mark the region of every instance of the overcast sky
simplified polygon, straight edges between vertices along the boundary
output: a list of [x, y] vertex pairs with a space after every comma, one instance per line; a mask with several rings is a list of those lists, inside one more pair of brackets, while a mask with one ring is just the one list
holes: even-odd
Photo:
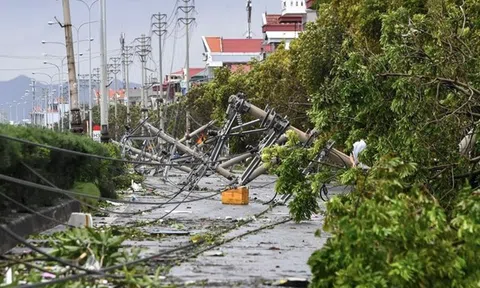
[[[54, 20], [54, 16], [63, 21], [62, 0], [1, 0], [0, 25], [0, 80], [8, 80], [23, 74], [31, 78], [33, 72], [52, 74], [57, 73], [56, 67], [42, 64], [45, 59], [43, 53], [60, 56], [65, 56], [65, 46], [57, 44], [41, 44], [42, 40], [64, 42], [64, 31], [57, 25], [47, 25], [48, 21]], [[160, 12], [166, 14], [170, 20], [165, 44], [163, 70], [167, 72], [171, 70], [176, 71], [185, 65], [185, 27], [181, 24], [176, 25], [175, 4], [178, 0], [107, 0], [107, 29], [109, 58], [119, 56], [119, 39], [121, 32], [125, 33], [128, 44], [143, 33], [148, 36], [150, 32], [151, 14]], [[196, 21], [192, 28], [190, 60], [190, 67], [203, 67], [202, 56], [204, 49], [200, 36], [222, 36], [226, 38], [244, 38], [247, 29], [246, 0], [194, 0], [196, 11], [194, 15]], [[253, 0], [252, 26], [255, 38], [261, 38], [261, 14], [266, 11], [270, 13], [279, 13], [281, 8], [281, 0]], [[78, 0], [70, 0], [73, 25], [77, 27], [88, 21], [88, 8]], [[91, 24], [92, 34], [92, 68], [99, 67], [99, 22]], [[80, 41], [80, 52], [85, 54], [80, 61], [80, 74], [87, 74], [89, 70], [88, 55], [88, 42]], [[131, 69], [131, 80], [138, 83], [141, 76], [140, 63], [137, 57]], [[158, 61], [158, 36], [152, 36], [153, 53], [153, 60]], [[92, 21], [99, 20], [99, 4], [97, 0], [91, 11]], [[88, 25], [83, 25], [80, 29], [80, 40], [88, 40]], [[48, 58], [49, 61], [59, 64], [61, 59]], [[42, 80], [47, 80], [47, 76], [35, 76]], [[74, 28], [74, 42], [77, 38], [77, 33]], [[95, 0], [83, 0], [87, 3], [91, 3]], [[152, 62], [149, 68], [154, 68]], [[75, 43], [75, 54], [77, 48]]]

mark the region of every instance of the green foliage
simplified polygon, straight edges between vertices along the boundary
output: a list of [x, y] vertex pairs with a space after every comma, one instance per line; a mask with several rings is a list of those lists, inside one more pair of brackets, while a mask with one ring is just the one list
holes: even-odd
[[[115, 118], [115, 110], [114, 105], [110, 105], [108, 115], [109, 130], [109, 134], [112, 139], [120, 139], [121, 136], [125, 134], [126, 130], [127, 118], [127, 108], [125, 105], [117, 103], [117, 118]], [[130, 107], [130, 114], [131, 126], [134, 127], [139, 123], [141, 116], [140, 105]], [[98, 105], [95, 105], [92, 109], [93, 120], [94, 124], [100, 124], [100, 110]]]
[[[98, 197], [102, 196], [101, 195], [100, 191], [97, 186], [93, 183], [75, 182], [75, 183], [72, 190], [76, 192], [93, 196]], [[77, 198], [83, 201], [92, 205], [94, 205], [98, 203], [96, 199], [79, 196]]]
[[325, 247], [315, 253], [309, 261], [314, 277], [311, 287], [477, 287], [480, 279], [478, 250], [479, 201], [478, 192], [467, 184], [478, 185], [478, 162], [468, 160], [480, 152], [478, 147], [469, 155], [460, 155], [458, 145], [467, 131], [477, 126], [479, 120], [480, 52], [480, 0], [453, 1], [409, 0], [391, 1], [369, 0], [321, 0], [316, 2], [319, 16], [316, 23], [310, 23], [300, 38], [292, 43], [288, 55], [300, 84], [311, 97], [312, 108], [308, 112], [311, 120], [322, 136], [317, 147], [326, 139], [334, 139], [338, 149], [350, 151], [354, 142], [364, 138], [369, 146], [362, 154], [362, 162], [374, 167], [365, 175], [358, 169], [351, 169], [336, 177], [336, 169], [321, 168], [308, 178], [301, 173], [312, 155], [293, 145], [269, 149], [264, 157], [266, 161], [276, 160], [269, 168], [279, 176], [276, 192], [296, 195], [297, 201], [289, 207], [296, 220], [306, 219], [319, 208], [311, 204], [320, 184], [331, 180], [355, 186], [350, 195], [333, 198], [327, 205], [325, 230], [332, 235]]
[[[48, 235], [40, 235], [35, 238], [47, 240], [52, 249], [49, 253], [54, 256], [71, 261], [76, 265], [91, 269], [101, 269], [128, 262], [138, 260], [141, 250], [137, 248], [129, 249], [122, 247], [122, 242], [127, 239], [143, 239], [146, 234], [138, 229], [130, 227], [114, 227], [104, 229], [84, 228], [76, 228], [65, 231], [61, 231]], [[103, 277], [90, 278], [84, 277], [76, 280], [49, 286], [50, 287], [106, 287], [110, 286], [121, 287], [163, 287], [160, 276], [165, 275], [169, 270], [169, 266], [158, 266], [153, 272], [144, 262], [139, 264], [121, 267], [115, 271], [111, 271], [111, 275], [121, 276], [123, 277]], [[42, 272], [22, 264], [11, 266], [15, 273], [14, 284], [19, 285], [21, 280], [31, 284], [42, 282]], [[76, 268], [60, 268], [62, 271], [52, 272], [52, 274], [69, 276]], [[52, 269], [48, 262], [43, 262], [39, 260], [31, 263], [40, 262], [43, 269]], [[26, 260], [38, 259], [38, 255], [33, 254], [28, 256]]]
[[121, 175], [120, 175], [113, 178], [113, 182], [114, 182], [117, 189], [126, 189], [130, 187], [131, 183], [132, 179], [135, 183], [141, 183], [145, 180], [145, 176], [140, 174], [134, 173], [131, 174], [129, 173]]
[[309, 149], [305, 149], [300, 146], [300, 142], [297, 135], [292, 131], [287, 132], [288, 142], [283, 146], [276, 145], [266, 149], [262, 155], [262, 159], [267, 165], [270, 171], [278, 176], [278, 179], [275, 186], [275, 190], [281, 195], [288, 194], [293, 194], [293, 198], [289, 203], [290, 212], [293, 218], [297, 222], [303, 220], [310, 219], [313, 213], [319, 213], [319, 208], [318, 203], [319, 189], [313, 189], [317, 182], [314, 178], [305, 175], [302, 168], [306, 167], [315, 153], [315, 148]]
[[[437, 166], [455, 165], [455, 173], [460, 174], [473, 168], [458, 154], [458, 145], [466, 130], [470, 129], [478, 119], [478, 95], [474, 87], [480, 84], [478, 59], [480, 36], [475, 19], [479, 17], [478, 1], [471, 0], [460, 6], [454, 1], [446, 1], [444, 6], [434, 1], [416, 0], [394, 1], [331, 1], [320, 3], [318, 21], [310, 25], [300, 38], [291, 45], [292, 60], [307, 90], [312, 96], [313, 108], [309, 113], [317, 129], [331, 136], [340, 147], [350, 150], [355, 141], [364, 138], [369, 145], [363, 156], [366, 164], [372, 164], [384, 155], [396, 155], [406, 161], [418, 163], [419, 169], [416, 178], [427, 181], [438, 172], [429, 168]], [[452, 176], [451, 170], [429, 183], [435, 186], [434, 191], [445, 206], [452, 205], [455, 194], [450, 191]]]
[[[55, 151], [9, 140], [0, 141], [0, 155], [3, 164], [0, 168], [0, 173], [28, 181], [47, 185], [25, 167], [22, 162], [33, 168], [41, 175], [60, 188], [68, 190], [74, 187], [75, 182], [92, 183], [98, 187], [102, 196], [109, 197], [116, 197], [113, 178], [124, 173], [125, 167], [124, 163], [95, 159], [88, 157], [75, 155], [68, 153]], [[118, 148], [110, 144], [106, 145], [95, 142], [86, 137], [67, 133], [60, 133], [45, 129], [30, 127], [19, 127], [8, 125], [0, 125], [0, 133], [6, 135], [30, 141], [75, 151], [117, 158], [121, 156]], [[30, 206], [50, 206], [63, 196], [56, 194], [9, 183], [1, 183], [8, 196], [12, 197], [21, 202]], [[5, 209], [9, 204], [5, 201], [0, 204], [1, 209]]]
[[328, 212], [323, 229], [332, 235], [322, 249], [315, 252], [309, 260], [314, 276], [311, 287], [447, 287], [475, 287], [480, 281], [479, 241], [474, 233], [478, 236], [480, 224], [480, 196], [471, 194], [471, 189], [467, 187], [463, 190], [465, 198], [456, 205], [455, 216], [451, 222], [431, 191], [422, 184], [410, 185], [408, 178], [418, 171], [416, 165], [405, 163], [396, 158], [382, 160], [366, 174], [359, 173], [352, 179], [355, 184], [354, 189], [349, 195], [333, 198], [327, 205]]
[[120, 250], [122, 242], [125, 240], [125, 236], [114, 236], [111, 229], [99, 230], [88, 228], [74, 228], [64, 233], [57, 234], [50, 244], [53, 249], [50, 254], [54, 256], [61, 257], [65, 259], [74, 260], [80, 265], [84, 265], [89, 258], [98, 262], [100, 267], [106, 267], [121, 263], [127, 256]]

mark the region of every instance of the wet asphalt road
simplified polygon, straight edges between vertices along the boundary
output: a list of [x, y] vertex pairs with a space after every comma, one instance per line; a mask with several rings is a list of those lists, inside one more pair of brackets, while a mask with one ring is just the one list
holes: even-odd
[[[315, 231], [321, 229], [323, 220], [322, 215], [314, 215], [311, 220], [295, 223], [291, 221], [238, 238], [213, 249], [205, 252], [171, 267], [163, 282], [192, 287], [266, 287], [279, 280], [293, 277], [309, 279], [311, 275], [307, 262], [311, 254], [325, 243], [327, 236], [324, 232], [321, 237], [314, 237]], [[150, 212], [134, 216], [111, 214], [106, 217], [93, 216], [94, 226], [98, 227], [112, 225], [137, 227], [149, 237], [131, 238], [122, 244], [126, 247], [138, 247], [143, 248], [142, 256], [146, 256], [191, 243], [195, 235], [215, 234], [227, 228], [235, 227], [227, 233], [223, 234], [221, 239], [229, 239], [255, 229], [276, 223], [289, 217], [287, 206], [277, 206], [258, 217], [254, 217], [267, 209], [268, 205], [262, 204], [273, 198], [275, 177], [262, 175], [250, 184], [250, 205], [222, 205], [219, 191], [228, 184], [223, 178], [213, 175], [200, 180], [199, 186], [203, 191], [182, 192], [173, 201], [213, 195], [211, 198], [182, 204], [169, 204]], [[179, 184], [186, 175], [171, 171], [169, 179], [172, 183], [165, 183], [158, 176], [147, 177], [144, 186], [148, 188], [145, 192], [120, 194], [126, 199], [131, 199], [134, 194], [137, 201], [164, 202], [179, 190]], [[131, 212], [145, 210], [154, 206], [148, 205], [121, 204], [108, 209], [125, 212]], [[153, 225], [140, 225], [144, 222], [159, 219], [173, 208], [174, 211]], [[149, 265], [154, 269], [163, 263], [161, 258], [158, 263], [150, 260]], [[333, 194], [342, 193], [342, 189], [336, 188], [329, 191]], [[177, 258], [187, 255], [180, 252], [169, 256]], [[236, 228], [240, 220], [253, 220]], [[188, 235], [171, 235], [158, 237], [158, 234], [172, 233]], [[44, 233], [49, 233], [60, 230], [63, 226], [59, 226]], [[319, 201], [322, 211], [325, 206], [324, 202]], [[16, 248], [19, 254], [26, 248]]]
[[[289, 222], [242, 237], [173, 267], [168, 274], [168, 280], [178, 284], [199, 287], [260, 287], [279, 280], [291, 277], [308, 279], [311, 275], [307, 260], [312, 253], [321, 247], [326, 240], [326, 236], [319, 238], [314, 236], [315, 231], [322, 228], [322, 216], [314, 215], [311, 220], [298, 223]], [[221, 228], [231, 226], [236, 219], [249, 219], [269, 207], [262, 204], [274, 196], [274, 177], [265, 175], [258, 178], [250, 184], [250, 205], [222, 205], [219, 194], [213, 198], [182, 204], [160, 223], [140, 228], [147, 232], [160, 232], [167, 230], [188, 231], [190, 235], [179, 236], [171, 235], [158, 240], [143, 240], [125, 241], [125, 246], [142, 247], [147, 250], [143, 254], [147, 256], [160, 251], [189, 243], [193, 235], [217, 231]], [[248, 231], [285, 219], [288, 215], [288, 206], [278, 206], [251, 222], [224, 235], [224, 239], [236, 236]], [[177, 205], [166, 205], [150, 213], [131, 217], [114, 216], [94, 218], [95, 225], [134, 225], [140, 221], [157, 219]], [[158, 177], [148, 177], [145, 185], [157, 189], [144, 193], [136, 193], [137, 201], [164, 201], [165, 197], [179, 190], [170, 183], [165, 183]], [[193, 192], [187, 199], [212, 195], [212, 191], [224, 187], [226, 183], [222, 178], [214, 175], [200, 181], [199, 186], [211, 191]], [[134, 205], [117, 206], [118, 211], [132, 211], [143, 210], [152, 206]], [[177, 175], [169, 178], [174, 182], [180, 182], [183, 176]], [[184, 199], [188, 192], [183, 192], [175, 200]], [[323, 208], [325, 203], [320, 203]]]

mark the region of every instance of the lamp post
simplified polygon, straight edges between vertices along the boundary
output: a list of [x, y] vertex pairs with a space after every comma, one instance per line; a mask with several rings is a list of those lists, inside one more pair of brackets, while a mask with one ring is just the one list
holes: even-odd
[[[75, 43], [77, 43], [78, 47], [77, 52], [77, 69], [80, 65], [80, 56], [84, 55], [79, 51], [79, 43], [82, 42], [87, 41], [91, 42], [95, 39], [92, 38], [81, 40], [79, 38], [78, 30], [79, 28], [85, 24], [87, 23], [83, 23], [78, 29], [74, 27], [72, 24], [72, 28], [73, 26], [77, 31], [77, 41], [72, 42]], [[51, 41], [47, 41], [43, 40], [40, 42], [43, 44], [57, 44], [62, 45], [66, 47], [66, 44], [62, 42]], [[51, 21], [49, 21], [48, 24], [51, 25], [55, 24], [55, 22]], [[69, 129], [71, 129], [71, 122], [70, 120], [69, 123]], [[69, 113], [69, 119], [71, 120], [71, 116]], [[77, 82], [78, 87], [79, 87], [79, 83]], [[71, 105], [72, 105], [72, 103], [68, 103]], [[63, 70], [63, 66], [62, 64], [62, 68]], [[69, 90], [70, 92], [70, 88], [69, 86]], [[59, 25], [61, 25], [60, 22]], [[78, 71], [79, 69], [78, 68], [77, 70]]]
[[31, 87], [32, 99], [32, 106], [31, 119], [32, 125], [36, 126], [37, 122], [36, 121], [36, 115], [35, 111], [36, 99], [36, 82], [34, 78], [31, 78], [31, 82], [29, 86]]
[[[91, 36], [91, 24], [99, 21], [91, 21], [90, 13], [91, 7], [94, 3], [99, 0], [95, 0], [89, 7], [85, 2], [81, 1], [88, 7], [89, 11], [89, 21], [81, 24], [78, 28], [72, 24], [72, 27], [76, 30], [77, 36], [77, 42], [76, 40], [77, 46], [77, 75], [80, 75], [80, 55], [81, 57], [80, 48], [80, 42], [87, 41], [89, 42], [89, 94], [88, 92], [89, 98], [89, 124], [91, 121], [92, 116], [91, 113], [91, 97], [91, 63], [92, 59], [91, 52], [91, 43], [94, 39]], [[89, 34], [88, 39], [84, 40], [79, 40], [80, 36], [79, 32], [80, 28], [87, 24], [88, 24], [89, 30]], [[48, 25], [60, 24], [58, 25], [62, 26], [62, 24], [58, 22], [48, 21]], [[41, 42], [45, 44], [47, 42], [43, 41]], [[77, 82], [78, 87], [80, 87], [79, 83]], [[61, 44], [65, 46], [65, 44], [60, 42]], [[49, 42], [52, 43], [59, 43], [57, 42]], [[91, 131], [91, 126], [90, 129]]]
[[8, 117], [7, 119], [9, 123], [7, 124], [10, 124], [10, 122], [12, 119], [12, 108], [13, 104], [8, 102], [5, 104], [7, 105], [9, 109], [8, 113]]
[[[77, 36], [77, 41], [72, 42], [77, 44], [77, 74], [80, 74], [79, 67], [80, 69], [80, 42], [88, 41], [89, 42], [89, 46], [91, 47], [91, 43], [94, 39], [89, 35], [89, 39], [80, 40], [80, 36], [79, 32], [80, 28], [87, 24], [90, 26], [91, 23], [97, 22], [99, 21], [91, 21], [83, 23], [77, 28], [76, 26], [72, 25], [72, 27], [76, 30]], [[42, 41], [42, 44], [50, 43], [51, 44], [62, 44], [60, 45], [66, 46], [66, 44], [62, 42], [48, 41]], [[46, 24], [50, 25], [54, 25], [58, 23], [54, 22], [55, 21], [50, 21]]]
[[9, 108], [9, 121], [12, 121], [13, 122], [12, 108], [14, 104], [12, 102], [9, 106], [10, 110]]
[[[93, 132], [92, 125], [93, 127], [92, 106], [92, 74], [92, 55], [91, 42], [89, 42], [89, 90], [88, 95], [89, 99], [88, 103], [89, 107], [89, 134], [93, 139]], [[87, 7], [88, 11], [88, 21], [89, 39], [91, 39], [91, 26], [90, 24], [92, 23], [91, 18], [91, 9], [96, 2], [98, 2], [98, 0], [96, 0], [89, 4], [82, 0], [77, 0], [77, 1], [82, 3]]]
[[26, 116], [25, 110], [26, 108], [26, 104], [28, 104], [28, 97], [30, 92], [27, 88], [25, 91], [24, 97], [25, 103], [24, 101], [23, 111], [22, 116], [23, 114], [24, 119], [27, 119], [25, 118]]
[[[59, 86], [57, 90], [57, 99], [60, 99], [62, 87], [61, 82], [62, 75], [61, 70], [59, 66], [55, 64], [50, 62], [44, 61], [44, 64], [49, 65], [55, 66], [57, 68], [58, 72], [58, 76]], [[64, 132], [63, 131], [63, 116], [62, 118], [63, 109], [60, 114], [60, 131]], [[62, 102], [63, 104], [63, 99]]]
[[[18, 110], [18, 106], [22, 104], [22, 102], [16, 102], [15, 109], [15, 121], [18, 125], [19, 121], [19, 120], [18, 117], [19, 119]], [[23, 100], [22, 98], [21, 100]]]
[[[48, 130], [48, 128], [48, 108], [48, 93], [45, 97], [45, 125]], [[47, 76], [50, 80], [50, 85], [49, 92], [52, 91], [53, 76], [45, 73], [42, 73], [32, 72], [32, 75], [42, 75]]]
[[[60, 72], [62, 77], [65, 73], [64, 72], [64, 66], [65, 66], [64, 62], [67, 58], [67, 56], [62, 56], [52, 55], [47, 53], [43, 53], [43, 56], [46, 57], [51, 57], [61, 59], [60, 64], [61, 62], [60, 68], [61, 72]], [[64, 114], [66, 110], [65, 107], [65, 102], [68, 101], [69, 103], [69, 97], [65, 97], [64, 89], [63, 84], [64, 84], [66, 80], [64, 79], [60, 84], [60, 93], [62, 101], [62, 110]], [[71, 122], [69, 122], [69, 129], [71, 129]], [[83, 53], [79, 53], [80, 57], [81, 56], [85, 55]], [[67, 87], [69, 93], [69, 88], [71, 87]], [[62, 118], [61, 117], [63, 123], [63, 116]], [[62, 131], [63, 129], [63, 124], [62, 126]]]

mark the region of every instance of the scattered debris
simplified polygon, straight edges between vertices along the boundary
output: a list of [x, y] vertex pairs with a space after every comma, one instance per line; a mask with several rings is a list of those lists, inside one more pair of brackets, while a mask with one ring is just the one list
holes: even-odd
[[68, 224], [75, 227], [91, 227], [93, 226], [93, 222], [91, 214], [83, 213], [79, 213], [73, 212], [75, 213], [72, 213], [69, 219]]
[[203, 254], [206, 256], [210, 256], [223, 257], [224, 255], [225, 254], [221, 251], [208, 251]]
[[125, 204], [109, 201], [110, 200], [106, 200], [107, 203], [114, 206], [121, 206]]
[[273, 247], [271, 247], [267, 250], [282, 250], [280, 248], [272, 246]]
[[289, 287], [308, 287], [309, 283], [309, 282], [307, 279], [303, 278], [288, 278], [286, 279], [282, 279], [276, 282], [272, 283], [272, 286]]
[[169, 210], [165, 210], [166, 213], [178, 214], [182, 214], [184, 213], [188, 214], [192, 214], [192, 211], [179, 211], [173, 210], [175, 211]]
[[42, 275], [43, 278], [46, 279], [52, 279], [56, 278], [56, 275], [50, 273], [44, 272]]
[[139, 192], [143, 191], [143, 188], [141, 184], [139, 184], [135, 183], [133, 179], [131, 181], [131, 187], [134, 193], [135, 192]]
[[173, 230], [165, 230], [153, 229], [147, 232], [151, 234], [152, 235], [176, 235], [185, 236], [190, 235], [190, 233], [189, 231]]
[[175, 224], [171, 224], [170, 227], [174, 229], [181, 230], [185, 229], [185, 226], [183, 224], [177, 223], [173, 223]]
[[8, 268], [6, 272], [5, 278], [4, 280], [4, 284], [9, 285], [13, 283], [13, 273], [12, 268]]

